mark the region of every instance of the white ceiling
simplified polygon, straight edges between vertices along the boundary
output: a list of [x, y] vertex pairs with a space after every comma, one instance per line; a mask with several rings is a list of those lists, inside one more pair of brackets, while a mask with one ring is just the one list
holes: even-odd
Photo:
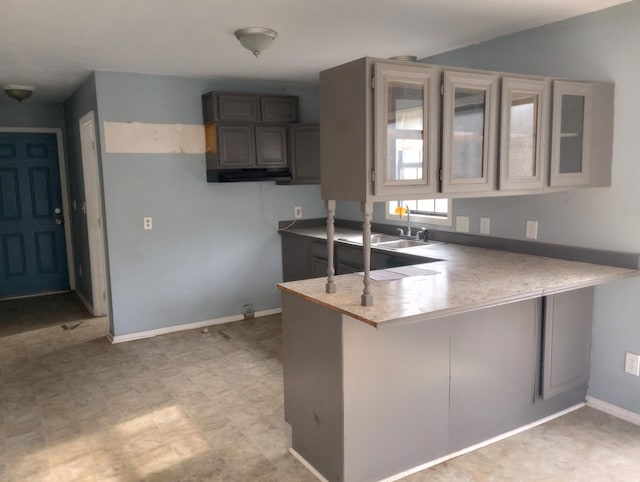
[[[381, 57], [416, 54], [419, 58], [626, 2], [620, 0], [180, 0], [3, 0], [0, 18], [0, 85], [15, 83], [34, 85], [37, 90], [30, 102], [62, 102], [93, 70], [104, 70], [213, 78], [240, 78], [305, 81], [314, 81], [321, 70], [367, 55]], [[259, 26], [275, 29], [279, 34], [273, 45], [257, 59], [240, 45], [232, 34], [237, 28]], [[12, 100], [2, 94], [0, 102]]]

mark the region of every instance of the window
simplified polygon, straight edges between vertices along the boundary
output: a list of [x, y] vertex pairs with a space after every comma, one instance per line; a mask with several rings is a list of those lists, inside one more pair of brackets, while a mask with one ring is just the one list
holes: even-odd
[[405, 200], [391, 201], [386, 203], [386, 219], [391, 220], [407, 220], [406, 214], [401, 217], [397, 212], [397, 208], [402, 207], [409, 207], [412, 222], [420, 224], [432, 224], [452, 226], [451, 211], [451, 199], [423, 199], [421, 200]]

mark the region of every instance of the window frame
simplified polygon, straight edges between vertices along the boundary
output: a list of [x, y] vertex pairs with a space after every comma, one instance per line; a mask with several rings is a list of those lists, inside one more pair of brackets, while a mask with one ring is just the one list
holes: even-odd
[[[429, 225], [452, 226], [453, 222], [452, 209], [452, 199], [447, 197], [448, 205], [447, 217], [439, 216], [419, 214], [415, 214], [411, 211], [411, 218], [412, 224]], [[397, 201], [385, 201], [385, 219], [391, 221], [406, 222], [407, 217], [405, 216], [400, 217], [399, 215], [390, 212], [390, 203], [397, 203]], [[431, 200], [435, 198], [427, 198]]]

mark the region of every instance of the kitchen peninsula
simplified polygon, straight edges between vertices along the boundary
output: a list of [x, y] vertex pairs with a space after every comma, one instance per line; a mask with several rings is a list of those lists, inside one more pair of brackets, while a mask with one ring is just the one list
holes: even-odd
[[[329, 481], [371, 481], [398, 477], [423, 468], [429, 463], [511, 431], [583, 404], [587, 386], [593, 286], [639, 274], [638, 270], [438, 242], [399, 251], [416, 256], [416, 265], [372, 272], [371, 288], [375, 301], [371, 307], [359, 303], [363, 279], [360, 273], [335, 276], [336, 293], [326, 293], [324, 277], [279, 284], [283, 294], [283, 353], [286, 420], [292, 425], [292, 449]], [[301, 235], [314, 236], [313, 230], [300, 230]], [[419, 264], [420, 255], [433, 262]]]

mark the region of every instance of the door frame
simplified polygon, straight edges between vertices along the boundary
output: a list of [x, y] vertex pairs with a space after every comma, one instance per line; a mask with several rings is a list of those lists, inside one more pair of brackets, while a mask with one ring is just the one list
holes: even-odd
[[[108, 314], [108, 291], [106, 257], [106, 246], [104, 232], [104, 223], [101, 175], [97, 151], [98, 146], [97, 139], [95, 115], [93, 109], [81, 117], [78, 121], [83, 177], [84, 194], [89, 252], [89, 257], [91, 268], [92, 298], [92, 311], [94, 316], [104, 316]], [[86, 124], [91, 124], [91, 135], [90, 139], [84, 139], [83, 128]], [[85, 141], [93, 143], [90, 152], [86, 152]]]
[[67, 165], [65, 155], [63, 132], [61, 128], [25, 127], [6, 127], [0, 126], [0, 133], [23, 133], [25, 134], [52, 133], [56, 135], [61, 194], [62, 200], [62, 207], [65, 221], [64, 226], [65, 240], [69, 287], [72, 292], [76, 289], [75, 269], [74, 264], [72, 236], [72, 219], [69, 198], [69, 188], [67, 172]]

